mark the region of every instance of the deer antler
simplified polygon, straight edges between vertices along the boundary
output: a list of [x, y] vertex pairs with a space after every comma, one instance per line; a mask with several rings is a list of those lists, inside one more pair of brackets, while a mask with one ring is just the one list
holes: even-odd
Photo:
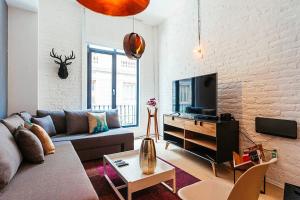
[[65, 57], [65, 61], [64, 61], [66, 65], [69, 65], [73, 62], [68, 62], [66, 61], [72, 60], [76, 58], [74, 52], [72, 51], [71, 55], [67, 57], [66, 55]]
[[63, 63], [62, 59], [62, 55], [58, 56], [54, 51], [54, 47], [50, 53], [50, 56], [54, 58], [59, 60], [61, 62], [58, 62], [57, 60], [53, 61], [57, 64], [59, 64]]

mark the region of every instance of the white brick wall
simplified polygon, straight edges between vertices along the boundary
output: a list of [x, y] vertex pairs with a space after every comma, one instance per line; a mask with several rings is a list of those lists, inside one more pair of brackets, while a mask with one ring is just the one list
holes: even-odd
[[[39, 82], [39, 108], [46, 109], [81, 109], [81, 94], [82, 76], [81, 78], [82, 68], [81, 64], [82, 52], [82, 17], [83, 9], [78, 5], [76, 1], [66, 0], [45, 0], [40, 1], [39, 16], [39, 74], [38, 78]], [[48, 55], [53, 47], [58, 54], [69, 55], [73, 49], [77, 59], [68, 67], [69, 71], [69, 75], [68, 79], [62, 80], [57, 75], [59, 66], [55, 64], [52, 58]]]
[[[181, 9], [172, 17], [159, 26], [159, 83], [159, 97], [162, 113], [171, 113], [171, 84], [173, 80], [199, 75], [217, 72], [219, 77], [218, 105], [219, 113], [230, 112], [240, 121], [240, 129], [257, 142], [262, 142], [266, 148], [277, 148], [279, 151], [280, 161], [272, 166], [268, 173], [269, 181], [282, 185], [285, 181], [300, 185], [300, 139], [294, 140], [275, 137], [255, 133], [254, 120], [256, 116], [280, 118], [295, 120], [300, 124], [300, 2], [296, 0], [248, 0], [244, 1], [234, 0], [223, 0], [207, 1], [201, 0], [201, 6], [203, 58], [193, 51], [197, 46], [197, 12], [196, 1], [184, 1]], [[246, 146], [241, 135], [242, 148]]]

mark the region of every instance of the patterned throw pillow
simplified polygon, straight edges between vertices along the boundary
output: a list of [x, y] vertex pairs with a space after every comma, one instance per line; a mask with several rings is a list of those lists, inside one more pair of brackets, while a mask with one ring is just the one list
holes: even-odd
[[103, 113], [88, 113], [89, 131], [89, 133], [96, 133], [105, 132], [109, 130], [106, 119], [106, 114], [105, 112]]

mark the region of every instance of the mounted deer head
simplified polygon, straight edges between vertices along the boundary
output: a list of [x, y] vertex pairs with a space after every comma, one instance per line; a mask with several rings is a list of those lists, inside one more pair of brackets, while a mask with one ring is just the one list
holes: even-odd
[[58, 56], [54, 51], [54, 47], [50, 53], [50, 56], [55, 59], [54, 62], [59, 65], [60, 65], [58, 73], [58, 76], [62, 79], [66, 79], [68, 76], [69, 75], [67, 66], [71, 65], [72, 63], [72, 61], [70, 61], [75, 59], [75, 55], [73, 51], [72, 51], [71, 55], [67, 57], [66, 55], [64, 61], [62, 59], [62, 55]]

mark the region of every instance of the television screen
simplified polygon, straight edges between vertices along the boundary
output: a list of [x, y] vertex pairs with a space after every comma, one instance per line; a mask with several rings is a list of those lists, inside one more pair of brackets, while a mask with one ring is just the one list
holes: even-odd
[[176, 113], [189, 113], [207, 115], [216, 116], [217, 112], [217, 74], [209, 74], [209, 75], [194, 77], [186, 79], [179, 80], [173, 81], [173, 90], [172, 95], [173, 107], [172, 111]]

